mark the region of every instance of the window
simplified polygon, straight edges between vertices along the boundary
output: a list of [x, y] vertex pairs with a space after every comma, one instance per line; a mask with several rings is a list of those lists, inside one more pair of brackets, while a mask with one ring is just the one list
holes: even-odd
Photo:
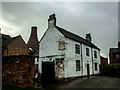
[[97, 71], [97, 63], [95, 63], [95, 71]]
[[89, 56], [89, 48], [86, 48], [86, 55]]
[[94, 57], [97, 58], [97, 53], [98, 52], [94, 51]]
[[76, 60], [76, 71], [80, 71], [80, 60]]
[[118, 54], [117, 53], [115, 58], [119, 60], [120, 60], [120, 55]]
[[78, 54], [80, 54], [80, 45], [76, 44], [75, 45], [75, 52]]

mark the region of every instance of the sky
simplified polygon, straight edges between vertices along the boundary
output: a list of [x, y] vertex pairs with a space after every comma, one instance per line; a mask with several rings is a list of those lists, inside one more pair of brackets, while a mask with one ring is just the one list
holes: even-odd
[[0, 23], [0, 24], [2, 27], [2, 33], [7, 34], [13, 37], [19, 35], [21, 35], [27, 44], [31, 31], [31, 27], [33, 26], [37, 26], [38, 28], [38, 39], [40, 40], [44, 33], [48, 27], [48, 21], [49, 15], [54, 14], [52, 13], [56, 14], [57, 22], [56, 20], [56, 25], [67, 30], [76, 34], [84, 38], [85, 38], [86, 34], [91, 33], [92, 39], [92, 43], [93, 43], [101, 49], [101, 55], [105, 57], [108, 57], [109, 53], [109, 48], [116, 48], [118, 43], [118, 3], [116, 2], [2, 2], [2, 20]]

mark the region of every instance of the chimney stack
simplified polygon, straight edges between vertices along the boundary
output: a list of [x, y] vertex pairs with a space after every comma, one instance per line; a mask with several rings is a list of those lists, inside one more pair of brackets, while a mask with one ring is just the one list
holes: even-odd
[[56, 19], [55, 14], [53, 14], [49, 16], [48, 23], [48, 28], [56, 26]]
[[92, 42], [90, 33], [88, 34], [86, 34], [86, 40], [89, 40], [87, 41]]
[[120, 41], [118, 41], [118, 48], [120, 48]]
[[36, 26], [32, 26], [31, 29], [31, 34], [27, 44], [29, 48], [34, 48], [32, 49], [38, 50], [38, 45], [39, 47], [38, 42], [37, 31], [37, 27]]

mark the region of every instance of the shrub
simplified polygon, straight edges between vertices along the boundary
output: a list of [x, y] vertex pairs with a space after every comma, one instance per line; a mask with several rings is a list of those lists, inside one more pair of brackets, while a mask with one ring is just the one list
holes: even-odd
[[105, 66], [104, 66], [101, 72], [102, 75], [106, 76], [115, 77], [119, 77], [120, 79], [120, 64], [109, 64]]

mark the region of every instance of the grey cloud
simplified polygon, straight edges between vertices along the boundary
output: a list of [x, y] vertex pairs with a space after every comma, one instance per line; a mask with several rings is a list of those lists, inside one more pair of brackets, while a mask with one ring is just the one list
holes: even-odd
[[24, 38], [27, 43], [27, 41], [30, 35], [30, 28], [32, 25], [36, 25], [38, 27], [38, 31], [39, 41], [40, 39], [47, 28], [47, 20], [49, 15], [53, 13], [55, 13], [57, 18], [57, 25], [66, 29], [83, 37], [85, 37], [86, 32], [87, 33], [91, 33], [93, 37], [93, 43], [95, 43], [99, 48], [100, 46], [102, 55], [107, 56], [108, 56], [108, 52], [110, 47], [116, 47], [118, 38], [117, 34], [118, 32], [118, 24], [117, 22], [118, 18], [118, 14], [117, 10], [118, 8], [117, 3], [112, 2], [112, 3], [107, 2], [99, 3], [98, 2], [94, 3], [95, 2], [85, 3], [61, 3], [59, 2], [55, 3], [49, 2], [51, 3], [44, 3], [40, 2], [36, 3], [32, 2], [30, 3], [26, 2], [28, 3], [3, 3], [3, 15], [5, 21], [9, 22], [9, 24], [14, 23], [12, 24], [16, 25], [16, 30], [20, 30], [15, 33], [17, 34], [21, 34]]

